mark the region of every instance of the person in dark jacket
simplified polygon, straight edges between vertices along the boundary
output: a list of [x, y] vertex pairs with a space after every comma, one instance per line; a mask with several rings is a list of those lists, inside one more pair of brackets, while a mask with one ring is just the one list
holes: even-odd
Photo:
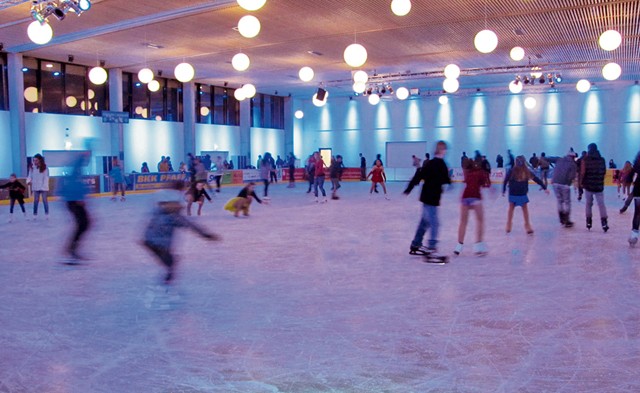
[[548, 193], [546, 185], [536, 176], [532, 173], [526, 165], [525, 156], [518, 156], [515, 160], [515, 164], [513, 168], [509, 168], [503, 184], [503, 197], [508, 184], [509, 189], [509, 202], [508, 217], [506, 227], [506, 232], [510, 234], [512, 227], [512, 222], [514, 210], [516, 206], [521, 206], [523, 214], [525, 230], [530, 235], [534, 233], [529, 221], [528, 205], [529, 201], [528, 196], [528, 183], [530, 179], [538, 184]]
[[[413, 240], [410, 246], [410, 254], [435, 254], [437, 249], [439, 222], [437, 211], [440, 201], [443, 185], [451, 183], [448, 167], [443, 159], [447, 150], [447, 144], [443, 141], [438, 141], [436, 146], [434, 158], [430, 159], [423, 169], [415, 174], [404, 192], [405, 195], [409, 195], [413, 188], [422, 181], [424, 182], [421, 193], [420, 200], [423, 204], [423, 210], [421, 218]], [[422, 243], [424, 236], [429, 228], [431, 229], [430, 236], [427, 249], [423, 247]]]
[[25, 186], [17, 180], [16, 174], [11, 173], [9, 181], [0, 187], [0, 189], [9, 189], [10, 207], [10, 215], [9, 222], [12, 222], [13, 218], [13, 214], [15, 202], [18, 202], [25, 218], [28, 219], [24, 205], [24, 194], [26, 190]]
[[606, 173], [606, 162], [599, 152], [595, 143], [589, 143], [586, 157], [582, 160], [581, 165], [580, 174], [582, 187], [585, 191], [586, 199], [586, 227], [590, 230], [592, 226], [592, 209], [594, 197], [596, 198], [601, 219], [601, 223], [603, 231], [607, 232], [609, 228], [606, 207], [604, 203], [604, 180]]
[[206, 191], [204, 182], [197, 182], [191, 184], [185, 195], [185, 198], [187, 202], [187, 216], [191, 216], [191, 208], [193, 203], [198, 203], [197, 215], [200, 217], [205, 198], [211, 203], [212, 199]]
[[330, 177], [332, 185], [332, 199], [339, 199], [337, 194], [337, 190], [341, 187], [340, 182], [342, 177], [342, 173], [344, 168], [343, 160], [341, 155], [337, 155], [331, 162], [330, 171]]
[[71, 174], [63, 179], [63, 184], [61, 196], [66, 203], [68, 209], [75, 219], [76, 227], [74, 232], [67, 242], [66, 250], [70, 259], [68, 263], [74, 264], [86, 258], [81, 257], [77, 252], [82, 238], [90, 226], [90, 217], [87, 211], [85, 201], [87, 190], [85, 185], [82, 180], [82, 168], [87, 165], [90, 157], [89, 153], [85, 152], [76, 159], [73, 164]]
[[547, 157], [549, 163], [555, 164], [555, 167], [552, 179], [553, 186], [558, 205], [558, 211], [560, 222], [564, 227], [571, 228], [574, 224], [570, 221], [571, 203], [571, 186], [576, 176], [577, 168], [574, 159], [574, 153], [570, 151], [565, 157]]
[[496, 160], [497, 168], [503, 168], [504, 162], [503, 156], [499, 154], [496, 156]]

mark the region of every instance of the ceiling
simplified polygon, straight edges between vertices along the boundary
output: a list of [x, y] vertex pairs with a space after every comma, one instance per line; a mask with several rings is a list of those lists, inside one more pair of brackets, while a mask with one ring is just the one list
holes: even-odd
[[[622, 81], [640, 80], [640, 1], [565, 0], [412, 0], [412, 12], [402, 18], [391, 13], [389, 0], [268, 0], [263, 8], [254, 12], [245, 11], [233, 0], [206, 1], [202, 0], [94, 0], [90, 10], [78, 17], [71, 13], [62, 22], [50, 17], [55, 39], [45, 46], [32, 45], [26, 34], [31, 1], [0, 0], [0, 38], [7, 52], [21, 52], [27, 56], [65, 62], [71, 53], [76, 64], [94, 65], [105, 59], [107, 68], [120, 66], [124, 71], [135, 72], [146, 65], [171, 77], [175, 65], [185, 60], [196, 68], [196, 82], [237, 87], [245, 83], [253, 83], [261, 93], [310, 97], [321, 83], [334, 95], [351, 95], [351, 68], [343, 61], [343, 51], [350, 43], [357, 42], [365, 46], [368, 52], [368, 61], [362, 68], [379, 81], [392, 81], [394, 86], [418, 87], [423, 91], [438, 91], [442, 89], [442, 70], [448, 63], [456, 63], [462, 68], [461, 89], [504, 87], [518, 74], [527, 74], [532, 66], [540, 66], [544, 72], [562, 73], [564, 86], [573, 85], [579, 78], [587, 78], [598, 85], [615, 84], [604, 80], [600, 68], [609, 61], [616, 61], [623, 69]], [[474, 35], [487, 26], [499, 36], [499, 47], [490, 54], [483, 54], [474, 49]], [[251, 13], [261, 20], [261, 33], [253, 39], [243, 38], [234, 28], [241, 16]], [[622, 45], [611, 53], [600, 49], [597, 42], [600, 33], [611, 28], [619, 30], [623, 37]], [[249, 70], [242, 72], [235, 71], [231, 65], [231, 56], [240, 51], [246, 53], [252, 60]], [[317, 74], [312, 82], [303, 82], [296, 76], [302, 66], [311, 66]], [[526, 55], [522, 61], [512, 61], [508, 54], [513, 46], [524, 47]]]

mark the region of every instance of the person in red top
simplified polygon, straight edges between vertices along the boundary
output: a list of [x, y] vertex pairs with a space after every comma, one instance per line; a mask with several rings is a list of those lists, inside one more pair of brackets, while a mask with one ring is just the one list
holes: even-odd
[[385, 199], [389, 199], [387, 195], [386, 184], [385, 186], [386, 176], [382, 163], [380, 159], [376, 159], [373, 168], [367, 176], [367, 180], [371, 176], [372, 186], [371, 184], [370, 194], [372, 194], [378, 183], [382, 186], [385, 198]]
[[322, 202], [324, 203], [328, 201], [327, 200], [325, 189], [324, 190], [325, 173], [324, 168], [325, 170], [326, 165], [323, 160], [319, 153], [320, 152], [314, 152], [313, 156], [315, 161], [314, 178], [314, 189], [315, 201], [318, 202], [318, 186], [322, 193], [323, 198]]
[[487, 254], [487, 248], [483, 241], [484, 223], [484, 219], [481, 190], [482, 187], [490, 187], [490, 180], [486, 173], [482, 168], [482, 157], [477, 154], [475, 160], [465, 160], [464, 174], [465, 188], [462, 194], [461, 200], [460, 221], [458, 232], [458, 241], [453, 254], [458, 255], [462, 252], [470, 210], [474, 211], [477, 219], [476, 230], [476, 242], [473, 248], [474, 253], [479, 256], [483, 256]]

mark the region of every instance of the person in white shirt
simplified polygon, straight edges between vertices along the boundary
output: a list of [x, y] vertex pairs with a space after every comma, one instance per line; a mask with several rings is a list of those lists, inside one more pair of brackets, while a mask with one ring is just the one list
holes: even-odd
[[33, 158], [33, 170], [29, 173], [27, 181], [31, 185], [31, 189], [34, 195], [33, 216], [36, 218], [38, 211], [39, 200], [42, 198], [45, 214], [48, 220], [49, 210], [48, 200], [49, 186], [49, 170], [42, 155], [36, 154]]

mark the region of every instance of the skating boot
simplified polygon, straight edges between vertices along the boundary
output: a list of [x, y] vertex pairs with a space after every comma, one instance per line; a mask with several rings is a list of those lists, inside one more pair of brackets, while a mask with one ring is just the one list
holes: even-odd
[[456, 247], [455, 245], [454, 254], [456, 255], [460, 255], [463, 250], [463, 243], [457, 243]]
[[640, 231], [636, 230], [632, 230], [631, 234], [628, 240], [631, 247], [635, 246], [638, 242], [638, 239], [640, 235]]
[[601, 223], [603, 231], [606, 233], [608, 230], [609, 229], [608, 222], [607, 218], [601, 218]]
[[429, 255], [432, 251], [432, 250], [424, 246], [415, 246], [411, 245], [410, 248], [410, 252], [408, 252], [412, 255]]
[[561, 225], [565, 225], [566, 221], [566, 217], [565, 213], [561, 212], [558, 212], [559, 218]]
[[473, 249], [475, 255], [478, 256], [486, 256], [488, 252], [486, 245], [484, 242], [478, 242], [474, 244]]
[[565, 220], [564, 221], [564, 227], [566, 228], [570, 228], [574, 226], [574, 224], [569, 218], [569, 213], [564, 213]]
[[12, 223], [13, 219], [13, 214], [12, 212], [9, 216], [8, 223]]
[[589, 231], [592, 227], [592, 219], [591, 217], [587, 217], [586, 220], [586, 226]]
[[26, 212], [23, 213], [23, 214], [26, 221], [29, 221], [29, 218]]

